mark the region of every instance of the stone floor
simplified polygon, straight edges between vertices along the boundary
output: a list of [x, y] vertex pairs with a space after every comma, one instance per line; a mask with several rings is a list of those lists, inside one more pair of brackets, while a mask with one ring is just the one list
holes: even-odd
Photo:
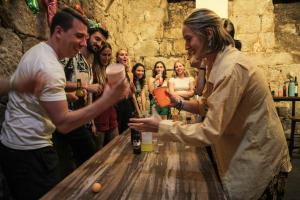
[[297, 150], [295, 150], [293, 154], [292, 164], [293, 168], [292, 172], [289, 174], [286, 187], [285, 198], [283, 199], [288, 200], [300, 200], [300, 153], [299, 149]]

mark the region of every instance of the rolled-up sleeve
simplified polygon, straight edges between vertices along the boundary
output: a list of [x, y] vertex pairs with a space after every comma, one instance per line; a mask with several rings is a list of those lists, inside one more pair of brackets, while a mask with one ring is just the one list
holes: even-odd
[[227, 75], [223, 75], [223, 78], [213, 84], [213, 89], [211, 94], [207, 99], [207, 103], [208, 109], [205, 120], [201, 123], [191, 124], [185, 124], [182, 122], [173, 122], [169, 120], [164, 120], [160, 122], [158, 136], [164, 140], [170, 140], [177, 141], [197, 146], [209, 145], [220, 138], [226, 129], [232, 118], [240, 102], [246, 87], [249, 79], [249, 75], [246, 69], [239, 65], [236, 65], [231, 72]]

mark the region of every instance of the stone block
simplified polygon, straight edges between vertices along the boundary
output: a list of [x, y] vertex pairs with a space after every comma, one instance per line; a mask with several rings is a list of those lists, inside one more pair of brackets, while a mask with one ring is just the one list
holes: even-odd
[[164, 33], [164, 38], [180, 39], [182, 39], [183, 38], [182, 33], [182, 27], [176, 27], [178, 28], [166, 29]]
[[3, 19], [3, 23], [7, 26], [12, 28], [16, 30], [17, 32], [45, 39], [48, 37], [49, 33], [49, 29], [47, 23], [47, 18], [45, 10], [41, 9], [39, 14], [35, 15], [30, 11], [25, 2], [26, 1], [6, 1], [1, 3], [0, 12], [1, 19]]
[[256, 53], [252, 52], [253, 53], [247, 53], [250, 57], [257, 65], [264, 66], [269, 66], [284, 65], [293, 64], [293, 58], [291, 54], [290, 53], [280, 52], [276, 53], [278, 52], [267, 53], [257, 52]]
[[261, 26], [262, 30], [260, 31], [265, 32], [274, 32], [275, 25], [274, 20], [274, 14], [270, 15], [263, 15], [262, 17]]
[[145, 41], [137, 43], [133, 46], [133, 49], [137, 57], [138, 56], [148, 56], [157, 55], [159, 50], [159, 45], [156, 41], [150, 40], [146, 41]]
[[185, 40], [183, 39], [178, 39], [174, 41], [174, 49], [173, 47], [175, 54], [175, 55], [179, 55], [186, 54], [185, 45]]
[[253, 46], [259, 39], [259, 35], [257, 34], [238, 34], [235, 38], [240, 40], [242, 44], [242, 51], [243, 51], [247, 52], [252, 51], [253, 47]]
[[271, 52], [274, 50], [276, 44], [275, 43], [275, 36], [274, 32], [265, 32], [267, 33], [263, 33], [259, 35], [260, 41], [260, 43], [264, 50], [262, 51]]
[[173, 53], [173, 41], [171, 40], [164, 40], [160, 43], [159, 48], [159, 54], [160, 56], [164, 56], [168, 57], [172, 55]]
[[240, 34], [247, 34], [257, 33], [261, 32], [261, 20], [259, 16], [257, 15], [240, 15], [239, 17], [235, 18], [236, 23], [239, 24], [236, 29], [236, 33], [237, 32]]

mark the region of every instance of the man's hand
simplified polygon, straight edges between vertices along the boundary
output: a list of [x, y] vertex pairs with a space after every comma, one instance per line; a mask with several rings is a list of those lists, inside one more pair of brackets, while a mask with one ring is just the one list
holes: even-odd
[[13, 82], [11, 84], [12, 89], [18, 92], [23, 93], [31, 93], [35, 95], [36, 96], [40, 96], [41, 93], [45, 86], [46, 82], [47, 79], [45, 74], [43, 72], [39, 72], [35, 75], [30, 77], [17, 80], [16, 80]]
[[105, 98], [109, 99], [110, 102], [112, 102], [116, 103], [125, 97], [127, 97], [128, 96], [130, 91], [130, 87], [128, 82], [125, 77], [124, 79], [117, 82], [116, 84], [112, 85], [106, 84], [102, 95], [101, 98]]
[[68, 92], [66, 93], [67, 101], [70, 102], [74, 102], [78, 100], [79, 99], [75, 94], [75, 92]]

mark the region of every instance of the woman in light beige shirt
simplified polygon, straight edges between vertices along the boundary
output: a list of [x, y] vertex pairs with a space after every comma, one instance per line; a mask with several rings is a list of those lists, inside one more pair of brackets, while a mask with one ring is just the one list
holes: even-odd
[[183, 24], [183, 36], [186, 42], [185, 47], [190, 57], [190, 62], [199, 62], [206, 57], [206, 82], [202, 97], [197, 101], [175, 101], [177, 108], [207, 116], [202, 123], [184, 125], [180, 122], [174, 122], [167, 120], [163, 120], [155, 113], [150, 118], [140, 119], [132, 119], [130, 126], [138, 130], [157, 132], [160, 139], [185, 143], [189, 145], [202, 146], [211, 145], [223, 187], [229, 199], [264, 199], [269, 195], [272, 199], [282, 195], [282, 188], [278, 189], [276, 184], [282, 180], [281, 173], [291, 171], [291, 165], [285, 136], [263, 73], [259, 69], [255, 64], [251, 63], [250, 59], [233, 47], [234, 41], [223, 27], [221, 18], [208, 9], [197, 9], [186, 18]]

